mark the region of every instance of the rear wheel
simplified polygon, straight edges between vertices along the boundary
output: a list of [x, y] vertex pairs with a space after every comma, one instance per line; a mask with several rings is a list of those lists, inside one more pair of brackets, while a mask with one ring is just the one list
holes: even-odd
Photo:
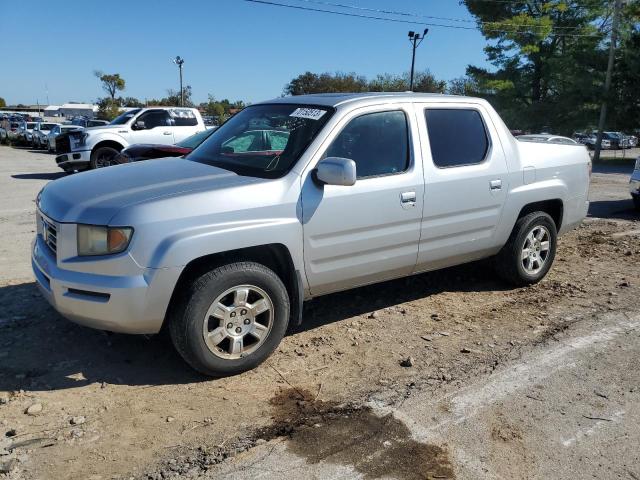
[[118, 150], [112, 147], [100, 147], [91, 153], [90, 162], [90, 168], [94, 169], [107, 167], [112, 165], [113, 159], [119, 154]]
[[533, 212], [519, 219], [516, 224], [506, 244], [498, 254], [495, 260], [496, 271], [504, 280], [515, 285], [522, 286], [533, 284], [541, 280], [551, 268], [555, 255], [557, 243], [557, 232], [555, 223], [549, 215], [543, 212]]
[[287, 329], [290, 305], [287, 290], [278, 276], [271, 270], [257, 263], [249, 262], [238, 262], [218, 267], [197, 278], [172, 308], [169, 318], [169, 330], [174, 346], [184, 359], [196, 370], [206, 375], [217, 377], [237, 374], [253, 368], [263, 362], [279, 344]]

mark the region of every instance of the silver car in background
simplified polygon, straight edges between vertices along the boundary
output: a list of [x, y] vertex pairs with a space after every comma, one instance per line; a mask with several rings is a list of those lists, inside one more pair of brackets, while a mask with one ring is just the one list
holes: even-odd
[[32, 132], [32, 146], [36, 149], [45, 148], [48, 144], [48, 135], [53, 128], [60, 125], [57, 123], [43, 122], [41, 123], [37, 123]]
[[46, 137], [46, 142], [45, 144], [49, 153], [55, 152], [55, 140], [60, 134], [68, 132], [82, 129], [83, 127], [78, 126], [74, 125], [66, 125], [56, 124], [48, 133]]

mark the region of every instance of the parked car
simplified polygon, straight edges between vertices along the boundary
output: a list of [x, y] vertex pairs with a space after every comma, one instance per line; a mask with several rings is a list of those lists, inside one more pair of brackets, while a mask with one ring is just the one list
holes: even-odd
[[173, 145], [151, 144], [139, 144], [133, 145], [124, 149], [115, 157], [111, 163], [112, 165], [129, 163], [153, 159], [176, 157], [180, 157], [189, 153], [211, 135], [215, 131], [212, 129], [208, 129], [188, 137], [184, 140]]
[[93, 169], [108, 165], [122, 149], [134, 144], [149, 143], [170, 145], [181, 141], [194, 133], [206, 130], [198, 109], [177, 107], [149, 107], [129, 110], [115, 119], [108, 125], [100, 127], [93, 127], [60, 135], [56, 140], [56, 161], [59, 167], [66, 171]]
[[104, 126], [109, 124], [109, 122], [105, 120], [91, 119], [84, 117], [76, 117], [71, 120], [71, 124], [85, 128], [92, 127], [100, 126]]
[[33, 140], [33, 131], [37, 124], [36, 122], [22, 122], [19, 128], [17, 138], [18, 143], [29, 145], [31, 145]]
[[[483, 99], [439, 95], [378, 93], [292, 96], [251, 105], [234, 116], [185, 157], [129, 164], [56, 180], [46, 184], [37, 199], [37, 234], [32, 252], [33, 271], [44, 297], [64, 316], [83, 325], [116, 332], [152, 334], [166, 326], [178, 351], [194, 369], [212, 376], [236, 374], [257, 366], [275, 350], [290, 324], [300, 324], [304, 299], [493, 256], [499, 276], [520, 287], [540, 281], [552, 266], [559, 236], [579, 225], [587, 213], [590, 155], [578, 145], [516, 141], [491, 105]], [[290, 134], [277, 149], [264, 143], [264, 130]], [[144, 111], [120, 123], [130, 126]]]
[[56, 123], [43, 122], [45, 123], [37, 123], [33, 130], [32, 135], [32, 144], [35, 149], [45, 148], [48, 146], [48, 135], [53, 127], [60, 125]]
[[[583, 144], [590, 150], [594, 150], [597, 140], [597, 135], [593, 133], [574, 133], [573, 138], [579, 143]], [[601, 143], [601, 149], [606, 150], [611, 149], [612, 145], [611, 141], [603, 136]]]
[[554, 135], [548, 134], [531, 134], [529, 135], [521, 135], [516, 137], [518, 140], [523, 141], [537, 142], [548, 143], [571, 144], [578, 144], [578, 142], [568, 137]]
[[630, 193], [634, 203], [636, 210], [640, 212], [640, 155], [635, 162], [634, 170], [631, 176], [630, 181]]
[[17, 141], [20, 134], [21, 128], [24, 122], [16, 121], [10, 121], [7, 125], [5, 142], [6, 141], [18, 142]]
[[630, 135], [628, 136], [629, 140], [629, 143], [631, 148], [634, 148], [638, 146], [638, 137], [634, 135]]
[[55, 151], [55, 139], [61, 134], [76, 130], [83, 129], [79, 126], [73, 125], [56, 124], [49, 132], [46, 139], [46, 144], [48, 152], [50, 153]]

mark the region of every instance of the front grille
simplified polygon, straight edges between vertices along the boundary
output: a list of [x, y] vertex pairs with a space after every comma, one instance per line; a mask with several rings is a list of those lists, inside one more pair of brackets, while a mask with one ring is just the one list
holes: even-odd
[[57, 252], [57, 234], [58, 232], [56, 224], [45, 218], [44, 216], [40, 215], [40, 219], [42, 227], [42, 237], [45, 243], [55, 255]]
[[55, 150], [56, 154], [60, 154], [69, 153], [71, 150], [70, 141], [70, 137], [68, 133], [64, 133], [66, 134], [61, 134], [56, 137], [55, 142]]

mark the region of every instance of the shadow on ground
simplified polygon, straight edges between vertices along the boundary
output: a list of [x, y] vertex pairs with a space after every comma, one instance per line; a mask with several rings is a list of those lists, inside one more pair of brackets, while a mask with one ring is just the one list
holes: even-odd
[[629, 199], [623, 200], [602, 200], [590, 202], [589, 207], [588, 216], [594, 218], [613, 219], [636, 220], [640, 219], [640, 214], [636, 211], [631, 196]]
[[[75, 388], [93, 383], [102, 383], [128, 385], [151, 385], [179, 384], [210, 380], [192, 371], [175, 352], [166, 335], [147, 336], [114, 334], [90, 329], [71, 323], [56, 313], [41, 296], [34, 282], [0, 287], [0, 304], [5, 306], [0, 315], [0, 391], [25, 390], [37, 391]], [[306, 304], [301, 326], [291, 328], [289, 336], [352, 317], [445, 291], [479, 291], [504, 289], [505, 285], [497, 282], [486, 262], [468, 265], [379, 284], [321, 297]]]
[[68, 175], [64, 172], [60, 171], [60, 172], [43, 173], [39, 173], [17, 174], [11, 176], [15, 179], [26, 180], [54, 180]]

